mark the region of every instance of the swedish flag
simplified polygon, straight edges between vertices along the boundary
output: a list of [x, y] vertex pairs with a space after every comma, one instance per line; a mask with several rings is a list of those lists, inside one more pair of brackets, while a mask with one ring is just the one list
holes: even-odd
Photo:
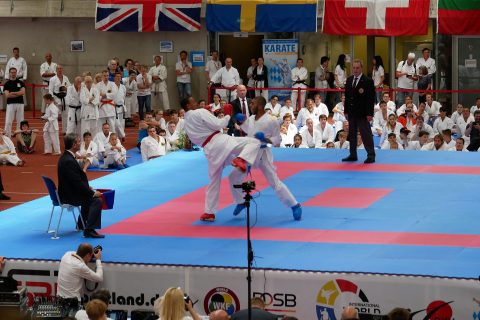
[[317, 28], [317, 0], [212, 0], [208, 0], [207, 5], [206, 16], [207, 30], [214, 32], [316, 32]]

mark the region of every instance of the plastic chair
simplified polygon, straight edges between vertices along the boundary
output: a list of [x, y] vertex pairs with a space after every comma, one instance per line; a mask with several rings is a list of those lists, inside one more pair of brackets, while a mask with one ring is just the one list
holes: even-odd
[[[77, 218], [73, 209], [77, 208], [79, 215], [80, 221], [84, 229], [85, 225], [83, 218], [81, 214], [80, 207], [68, 204], [62, 204], [58, 195], [57, 189], [55, 184], [53, 180], [45, 176], [41, 176], [48, 190], [50, 197], [52, 201], [52, 209], [47, 230], [47, 233], [55, 233], [52, 237], [53, 240], [59, 239], [58, 235], [58, 231], [60, 224], [64, 208], [72, 212], [73, 218], [76, 226], [76, 230], [79, 231], [77, 222]], [[51, 223], [55, 207], [60, 207], [61, 210], [57, 226], [55, 230], [50, 230]]]

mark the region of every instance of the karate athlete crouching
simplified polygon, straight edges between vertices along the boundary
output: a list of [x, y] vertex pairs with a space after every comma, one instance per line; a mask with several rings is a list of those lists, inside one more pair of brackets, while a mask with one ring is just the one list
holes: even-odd
[[[241, 129], [246, 133], [248, 137], [255, 137], [265, 143], [269, 143], [275, 146], [279, 145], [281, 141], [280, 129], [276, 118], [265, 112], [266, 99], [260, 96], [253, 99], [251, 105], [252, 115], [246, 120], [242, 114], [237, 114], [237, 121], [241, 123]], [[273, 164], [273, 155], [271, 149], [265, 145], [261, 149], [253, 166], [260, 169], [277, 196], [283, 204], [292, 209], [293, 218], [300, 221], [302, 214], [302, 209], [300, 205], [283, 182], [277, 176], [275, 167]], [[233, 185], [237, 185], [242, 183], [247, 174], [238, 170], [234, 170], [229, 174], [230, 188], [232, 193], [237, 204], [233, 214], [238, 215], [245, 207], [242, 190], [233, 187]]]
[[260, 143], [257, 139], [245, 137], [233, 137], [223, 133], [223, 128], [227, 127], [230, 119], [228, 115], [221, 119], [215, 117], [212, 113], [205, 109], [198, 107], [197, 103], [193, 97], [187, 97], [181, 101], [181, 107], [186, 110], [185, 119], [185, 130], [190, 140], [197, 145], [202, 146], [206, 157], [208, 161], [208, 172], [210, 180], [206, 190], [205, 208], [205, 212], [199, 219], [203, 221], [214, 221], [218, 206], [219, 195], [221, 178], [223, 169], [231, 163], [239, 170], [246, 171], [248, 165], [252, 165], [257, 157], [260, 150]]

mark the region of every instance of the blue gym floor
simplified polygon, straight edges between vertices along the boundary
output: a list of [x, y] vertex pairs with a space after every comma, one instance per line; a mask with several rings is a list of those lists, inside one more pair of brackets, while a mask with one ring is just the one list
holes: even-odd
[[[254, 171], [252, 176], [260, 190], [252, 207], [252, 233], [256, 267], [270, 269], [422, 275], [465, 278], [478, 278], [480, 270], [480, 230], [478, 185], [480, 180], [480, 153], [446, 152], [378, 151], [376, 164], [341, 163], [340, 159], [346, 156], [347, 150], [321, 149], [275, 149], [274, 154], [280, 176], [303, 206], [303, 219], [294, 222], [290, 209], [282, 206], [259, 172]], [[186, 152], [182, 151], [116, 172], [91, 182], [93, 188], [110, 188], [116, 191], [114, 210], [103, 211], [103, 229], [106, 239], [87, 241], [95, 245], [100, 244], [104, 247], [103, 260], [109, 262], [237, 267], [246, 267], [245, 214], [233, 218], [233, 205], [225, 179], [222, 185], [220, 208], [215, 223], [203, 223], [197, 219], [203, 212], [204, 188], [208, 182], [206, 161], [202, 151]], [[66, 250], [75, 250], [79, 243], [86, 241], [79, 232], [75, 232], [71, 214], [67, 212], [63, 216], [58, 240], [52, 240], [46, 232], [52, 202], [45, 197], [4, 211], [0, 213], [0, 254], [9, 258], [59, 260]], [[359, 152], [361, 161], [366, 154]], [[225, 177], [231, 169], [224, 170]]]

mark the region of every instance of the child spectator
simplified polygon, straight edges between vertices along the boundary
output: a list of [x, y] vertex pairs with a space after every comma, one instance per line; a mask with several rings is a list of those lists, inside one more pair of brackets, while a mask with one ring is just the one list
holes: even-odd
[[76, 155], [77, 160], [82, 167], [84, 172], [86, 172], [89, 166], [99, 167], [98, 152], [98, 147], [95, 142], [92, 141], [92, 137], [91, 133], [87, 131], [83, 135], [83, 142], [82, 142], [79, 150]]
[[338, 135], [339, 141], [336, 141], [334, 144], [336, 149], [349, 149], [349, 141], [347, 141], [348, 135], [348, 133], [344, 131], [342, 131], [338, 133]]
[[295, 148], [307, 148], [309, 147], [301, 143], [303, 139], [301, 134], [296, 134], [294, 137], [294, 142], [292, 146], [290, 147]]
[[20, 130], [14, 131], [17, 142], [17, 147], [19, 151], [23, 153], [30, 154], [34, 152], [34, 148], [38, 131], [37, 129], [30, 129], [28, 121], [24, 120], [20, 122]]
[[58, 107], [54, 103], [54, 99], [51, 94], [47, 94], [43, 96], [46, 105], [45, 114], [40, 118], [46, 120], [43, 130], [44, 144], [44, 154], [52, 154], [52, 146], [54, 151], [53, 155], [61, 155], [60, 145], [59, 138], [59, 132], [58, 119], [59, 111]]
[[109, 141], [105, 147], [105, 153], [106, 157], [104, 160], [104, 168], [114, 168], [123, 169], [129, 167], [126, 163], [126, 149], [121, 145], [120, 141], [115, 133], [110, 133]]

